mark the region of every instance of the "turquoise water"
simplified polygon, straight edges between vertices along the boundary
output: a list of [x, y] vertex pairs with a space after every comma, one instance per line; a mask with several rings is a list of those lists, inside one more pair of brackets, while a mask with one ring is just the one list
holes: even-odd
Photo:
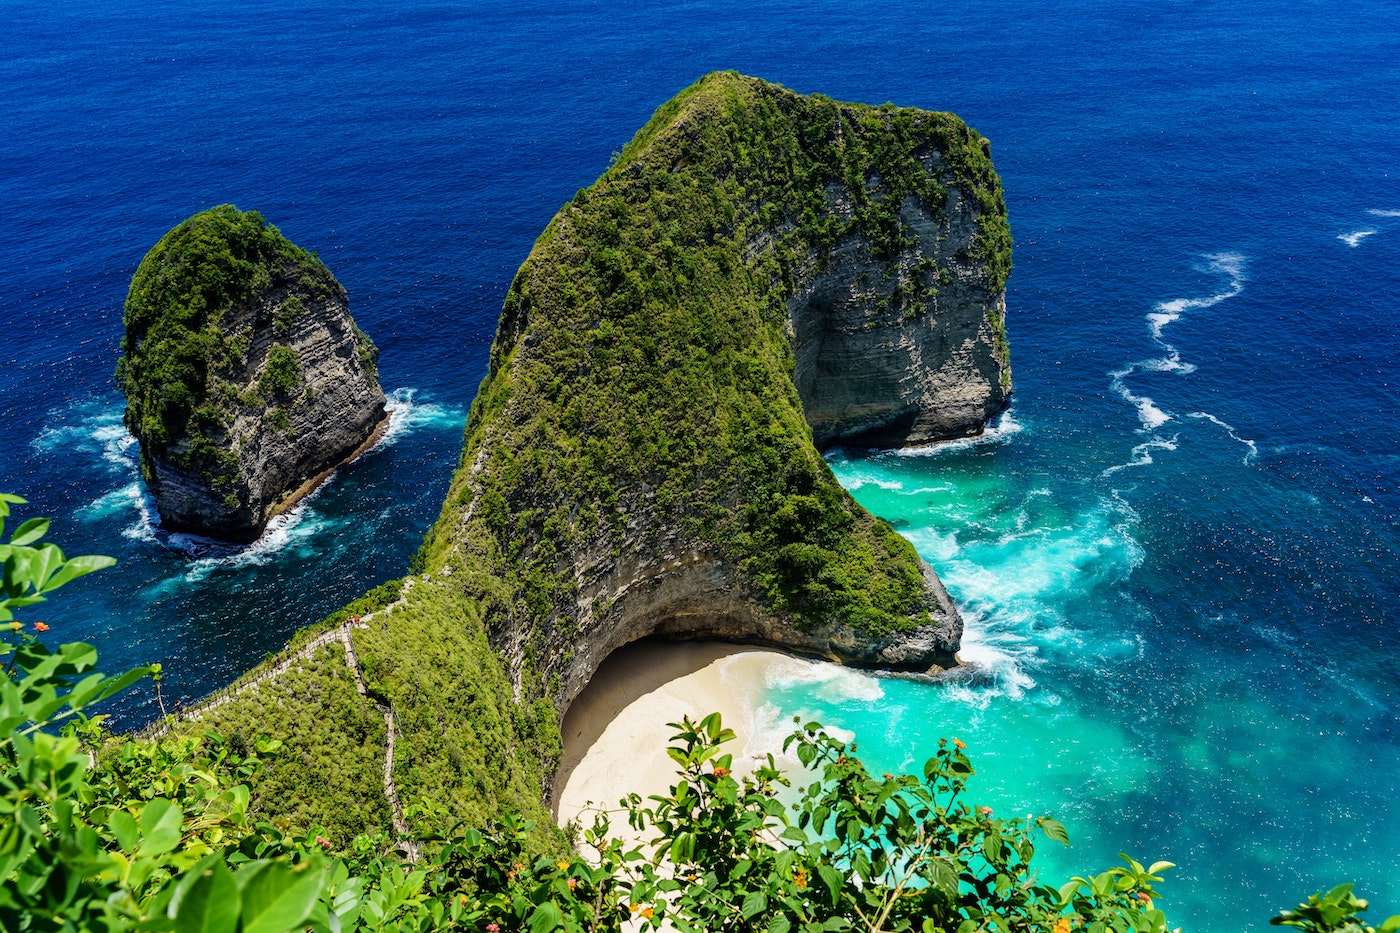
[[[1287, 467], [1288, 447], [1258, 443], [1215, 414], [1194, 408], [1196, 365], [1169, 341], [1203, 315], [1245, 292], [1244, 256], [1201, 257], [1202, 296], [1166, 299], [1142, 309], [1144, 358], [1104, 372], [1104, 386], [1122, 405], [1120, 425], [1076, 446], [1018, 406], [981, 439], [903, 452], [836, 452], [829, 459], [839, 479], [867, 509], [894, 524], [941, 574], [968, 623], [961, 656], [975, 673], [944, 684], [815, 668], [774, 675], [766, 696], [776, 719], [814, 718], [854, 738], [874, 768], [916, 770], [941, 737], [962, 738], [980, 772], [975, 798], [1007, 815], [1052, 814], [1071, 827], [1072, 847], [1042, 849], [1047, 877], [1058, 879], [1112, 865], [1118, 852], [1175, 862], [1166, 904], [1201, 929], [1230, 929], [1269, 915], [1286, 891], [1310, 891], [1355, 878], [1381, 908], [1400, 902], [1400, 808], [1396, 793], [1396, 643], [1360, 613], [1330, 627], [1319, 622], [1334, 613], [1390, 600], [1386, 582], [1369, 591], [1371, 574], [1391, 569], [1370, 528], [1350, 527], [1316, 475], [1302, 480]], [[1345, 488], [1326, 490], [1368, 503], [1371, 497]]]
[[[68, 551], [113, 554], [120, 566], [66, 588], [49, 619], [60, 637], [93, 641], [108, 667], [163, 662], [168, 696], [189, 700], [225, 683], [304, 626], [403, 570], [441, 504], [507, 285], [551, 215], [598, 175], [658, 104], [708, 70], [730, 68], [836, 98], [953, 110], [992, 140], [1017, 243], [1007, 302], [1017, 390], [1011, 415], [988, 440], [917, 455], [836, 453], [832, 465], [864, 504], [898, 525], [942, 574], [969, 621], [964, 653], [983, 673], [942, 687], [802, 667], [771, 688], [775, 728], [798, 710], [856, 732], [865, 751], [887, 767], [917, 764], [941, 734], [969, 744], [988, 803], [1005, 812], [1051, 812], [1069, 825], [1075, 846], [1052, 857], [1054, 873], [1107, 866], [1119, 850], [1180, 863], [1164, 902], [1177, 923], [1210, 933], [1255, 929], [1306, 893], [1350, 879], [1387, 914], [1400, 910], [1400, 453], [1400, 171], [1400, 5], [1349, 0], [1231, 0], [1216, 4], [1066, 0], [933, 5], [902, 0], [827, 3], [360, 0], [273, 2], [83, 0], [58, 6], [0, 1], [6, 27], [0, 70], [7, 129], [0, 166], [0, 488], [27, 496]], [[258, 547], [226, 552], [153, 525], [112, 381], [126, 285], [145, 251], [183, 217], [223, 201], [263, 212], [296, 243], [317, 251], [350, 292], [352, 314], [381, 348], [380, 374], [401, 412], [396, 439], [343, 471]], [[153, 696], [138, 690], [113, 710], [122, 724], [152, 716]]]

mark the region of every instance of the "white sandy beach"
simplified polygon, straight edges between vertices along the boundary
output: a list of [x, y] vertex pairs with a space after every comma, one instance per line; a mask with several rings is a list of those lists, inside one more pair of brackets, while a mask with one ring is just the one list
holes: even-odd
[[612, 833], [628, 836], [625, 816], [618, 812], [618, 800], [630, 791], [646, 796], [665, 792], [676, 779], [676, 765], [664, 752], [674, 731], [666, 725], [688, 715], [697, 720], [712, 712], [721, 712], [724, 724], [739, 736], [725, 748], [735, 756], [735, 770], [741, 773], [751, 766], [747, 745], [753, 737], [755, 712], [761, 703], [766, 669], [776, 661], [791, 662], [792, 658], [777, 652], [720, 643], [675, 643], [644, 641], [623, 647], [608, 658], [569, 709], [562, 726], [564, 751], [556, 780], [555, 815], [561, 826], [577, 818], [585, 827], [592, 823], [592, 812], [601, 806], [612, 812]]

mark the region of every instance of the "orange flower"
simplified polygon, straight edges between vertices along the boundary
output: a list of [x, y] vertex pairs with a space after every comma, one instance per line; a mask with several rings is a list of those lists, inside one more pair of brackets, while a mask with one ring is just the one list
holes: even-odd
[[649, 919], [654, 916], [654, 909], [650, 907], [646, 907], [640, 910], [640, 916]]
[[795, 877], [794, 881], [796, 888], [803, 889], [807, 886], [808, 880], [808, 873], [804, 867], [797, 867], [795, 870]]
[[729, 769], [717, 766], [713, 770], [714, 775], [717, 777], [723, 777], [728, 775], [731, 773]]
[[1071, 924], [1068, 918], [1062, 917], [1057, 920], [1052, 933], [1070, 933], [1071, 929]]
[[575, 890], [577, 886], [577, 879], [569, 878], [567, 881], [568, 886], [571, 891]]
[[980, 812], [983, 817], [987, 818], [991, 817], [993, 811], [991, 807], [985, 806], [980, 808]]
[[966, 745], [960, 740], [955, 738], [953, 741], [953, 745], [960, 750], [966, 750]]
[[39, 621], [34, 623], [35, 630], [39, 632], [45, 632], [50, 630], [50, 626], [42, 621]]

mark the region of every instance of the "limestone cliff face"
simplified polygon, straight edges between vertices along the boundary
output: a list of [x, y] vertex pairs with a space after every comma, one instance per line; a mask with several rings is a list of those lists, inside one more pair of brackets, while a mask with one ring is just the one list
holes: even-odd
[[962, 621], [936, 576], [889, 524], [864, 512], [836, 482], [819, 449], [835, 444], [894, 445], [968, 436], [1004, 407], [1011, 387], [1002, 315], [1011, 244], [1000, 187], [984, 140], [951, 114], [837, 103], [732, 74], [715, 74], [665, 104], [601, 179], [559, 211], [521, 268], [506, 299], [490, 366], [469, 419], [462, 461], [443, 511], [420, 556], [425, 569], [447, 571], [507, 662], [520, 695], [545, 697], [563, 711], [610, 651], [640, 637], [719, 638], [773, 645], [850, 664], [926, 672], [955, 665]]
[[377, 351], [350, 318], [346, 292], [318, 260], [288, 242], [255, 213], [242, 214], [227, 206], [200, 213], [173, 230], [142, 260], [127, 301], [125, 351], [117, 376], [128, 397], [127, 425], [140, 442], [143, 472], [155, 498], [163, 527], [234, 541], [254, 541], [271, 518], [369, 443], [385, 417], [385, 397], [376, 380]]
[[[969, 248], [980, 232], [981, 205], [963, 194], [935, 151], [920, 153], [921, 165], [946, 185], [947, 199], [939, 210], [914, 197], [905, 197], [898, 213], [907, 235], [893, 260], [874, 258], [868, 239], [855, 232], [838, 243], [821, 272], [813, 271], [788, 301], [794, 331], [795, 380], [817, 446], [892, 447], [921, 444], [980, 434], [988, 421], [1007, 407], [1011, 390], [1010, 368], [1001, 331], [1004, 314], [1004, 291], [993, 284], [984, 263], [970, 255]], [[828, 189], [829, 208], [840, 217], [853, 214], [849, 193], [838, 185]]]

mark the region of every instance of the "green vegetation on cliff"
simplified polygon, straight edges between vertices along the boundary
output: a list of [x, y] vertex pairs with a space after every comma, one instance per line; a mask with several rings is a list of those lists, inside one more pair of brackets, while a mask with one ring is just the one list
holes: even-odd
[[[831, 250], [848, 237], [861, 237], [878, 261], [887, 261], [909, 235], [900, 208], [911, 198], [937, 213], [954, 186], [981, 210], [973, 250], [983, 263], [990, 304], [1010, 268], [1010, 242], [1001, 190], [983, 139], [952, 114], [839, 103], [819, 96], [805, 97], [755, 79], [728, 73], [709, 75], [658, 110], [603, 177], [564, 206], [539, 239], [508, 292], [489, 368], [470, 416], [461, 464], [439, 522], [429, 535], [416, 567], [464, 571], [469, 596], [486, 601], [488, 624], [527, 630], [526, 658], [534, 657], [531, 691], [548, 690], [550, 659], [538, 657], [569, 623], [580, 598], [572, 556], [589, 547], [623, 548], [630, 523], [672, 530], [724, 556], [772, 609], [807, 627], [833, 622], [876, 634], [905, 630], [927, 620], [928, 598], [915, 550], [886, 524], [869, 516], [839, 487], [815, 446], [795, 387], [788, 301], [801, 277], [823, 266]], [[852, 205], [846, 220], [832, 204], [836, 191]], [[936, 288], [937, 270], [920, 270]]]
[[[248, 354], [247, 335], [229, 331], [231, 313], [293, 286], [304, 295], [333, 296], [344, 291], [317, 257], [291, 243], [255, 211], [241, 212], [226, 204], [195, 214], [167, 233], [145, 256], [134, 275], [125, 304], [123, 352], [115, 377], [127, 400], [126, 426], [142, 442], [143, 460], [152, 454], [167, 456], [180, 465], [215, 477], [234, 467], [230, 453], [216, 441], [228, 430], [234, 410], [262, 408], [269, 399], [285, 402], [297, 389], [295, 356], [285, 346], [273, 345], [268, 355], [269, 369], [251, 396], [228, 379]], [[302, 302], [293, 294], [279, 311], [277, 330], [284, 335]]]

